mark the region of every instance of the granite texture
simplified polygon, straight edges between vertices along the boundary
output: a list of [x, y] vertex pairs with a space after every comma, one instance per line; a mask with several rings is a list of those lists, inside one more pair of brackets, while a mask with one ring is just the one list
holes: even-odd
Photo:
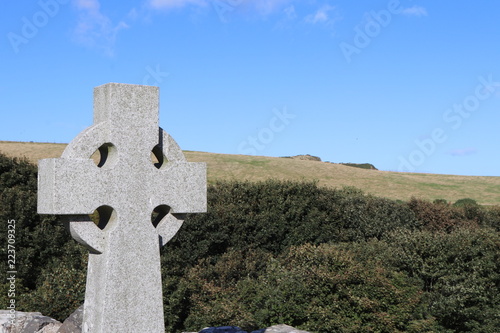
[[[167, 243], [181, 227], [185, 213], [206, 212], [206, 164], [187, 162], [180, 148], [170, 136], [158, 126], [158, 87], [152, 87], [111, 83], [94, 88], [94, 124], [76, 137], [67, 147], [60, 158], [39, 160], [38, 197], [38, 213], [62, 215], [73, 237], [90, 251], [82, 328], [85, 333], [134, 332], [165, 333], [164, 325], [160, 262], [160, 247]], [[98, 209], [103, 220], [98, 226], [91, 221], [88, 215]], [[98, 148], [104, 157], [97, 166], [90, 157]], [[152, 224], [152, 213], [157, 207], [160, 212], [158, 224]], [[152, 151], [156, 154], [159, 161], [155, 165], [151, 158]]]

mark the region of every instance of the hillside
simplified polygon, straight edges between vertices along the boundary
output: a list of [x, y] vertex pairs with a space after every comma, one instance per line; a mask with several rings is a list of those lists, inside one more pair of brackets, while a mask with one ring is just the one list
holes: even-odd
[[[490, 205], [500, 205], [500, 177], [483, 177], [389, 172], [356, 168], [344, 165], [307, 160], [274, 157], [235, 155], [185, 151], [187, 159], [194, 162], [206, 162], [208, 166], [208, 180], [210, 184], [218, 180], [241, 180], [258, 181], [271, 178], [285, 180], [317, 180], [319, 185], [333, 188], [338, 187], [351, 186], [359, 188], [368, 193], [378, 196], [392, 199], [409, 200], [412, 196], [428, 200], [443, 199], [453, 202], [462, 198], [472, 198], [481, 204]], [[59, 157], [66, 146], [65, 144], [19, 142], [0, 141], [0, 152], [10, 156], [25, 157], [34, 163], [39, 159], [46, 158]]]

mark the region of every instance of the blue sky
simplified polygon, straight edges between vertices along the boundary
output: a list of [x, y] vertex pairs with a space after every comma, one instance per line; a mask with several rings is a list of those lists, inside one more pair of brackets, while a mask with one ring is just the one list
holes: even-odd
[[184, 149], [219, 153], [276, 156], [311, 154], [332, 162], [372, 163], [381, 170], [488, 176], [500, 176], [500, 45], [499, 2], [491, 1], [372, 0], [304, 1], [280, 0], [148, 0], [141, 1], [41, 0], [37, 1], [5, 1], [0, 14], [0, 140], [67, 143], [92, 123], [92, 93], [94, 87], [110, 82], [155, 85], [160, 87], [160, 124]]

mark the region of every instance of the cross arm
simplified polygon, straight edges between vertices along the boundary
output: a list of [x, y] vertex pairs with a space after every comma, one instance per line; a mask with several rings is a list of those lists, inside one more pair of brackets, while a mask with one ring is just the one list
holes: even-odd
[[170, 162], [165, 169], [160, 170], [162, 180], [160, 187], [156, 188], [157, 195], [154, 197], [158, 200], [154, 205], [160, 205], [167, 202], [171, 210], [162, 219], [155, 229], [160, 237], [160, 247], [164, 246], [178, 231], [183, 223], [187, 213], [191, 213], [206, 212], [207, 208], [206, 185], [206, 163], [182, 162], [175, 163]]
[[149, 184], [155, 184], [153, 191], [156, 192], [153, 196], [157, 205], [167, 204], [171, 208], [173, 213], [179, 214], [186, 213], [199, 213], [206, 212], [207, 208], [206, 167], [206, 163], [192, 162], [169, 162], [164, 169], [160, 170], [161, 176], [154, 181], [152, 179]]
[[96, 167], [91, 159], [69, 159], [57, 158], [55, 159], [44, 159], [39, 161], [38, 176], [38, 205], [37, 209], [39, 214], [74, 215], [91, 214], [100, 204], [95, 200], [99, 197], [99, 187], [95, 185], [95, 172], [92, 172]]

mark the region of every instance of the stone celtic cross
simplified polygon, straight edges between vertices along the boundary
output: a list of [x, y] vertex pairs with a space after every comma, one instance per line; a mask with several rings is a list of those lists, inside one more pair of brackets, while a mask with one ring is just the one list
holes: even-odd
[[[130, 332], [165, 333], [164, 323], [160, 260], [160, 248], [174, 236], [182, 224], [186, 213], [206, 212], [206, 164], [187, 162], [180, 148], [170, 136], [159, 127], [158, 116], [158, 87], [152, 87], [111, 83], [94, 88], [94, 124], [78, 135], [67, 147], [60, 158], [39, 160], [38, 199], [38, 213], [62, 215], [72, 237], [89, 249], [89, 258], [84, 308], [83, 332], [96, 333], [119, 333]], [[99, 225], [95, 224], [89, 217], [96, 209], [99, 214]], [[95, 163], [91, 157], [98, 149], [101, 157], [99, 163]]]

